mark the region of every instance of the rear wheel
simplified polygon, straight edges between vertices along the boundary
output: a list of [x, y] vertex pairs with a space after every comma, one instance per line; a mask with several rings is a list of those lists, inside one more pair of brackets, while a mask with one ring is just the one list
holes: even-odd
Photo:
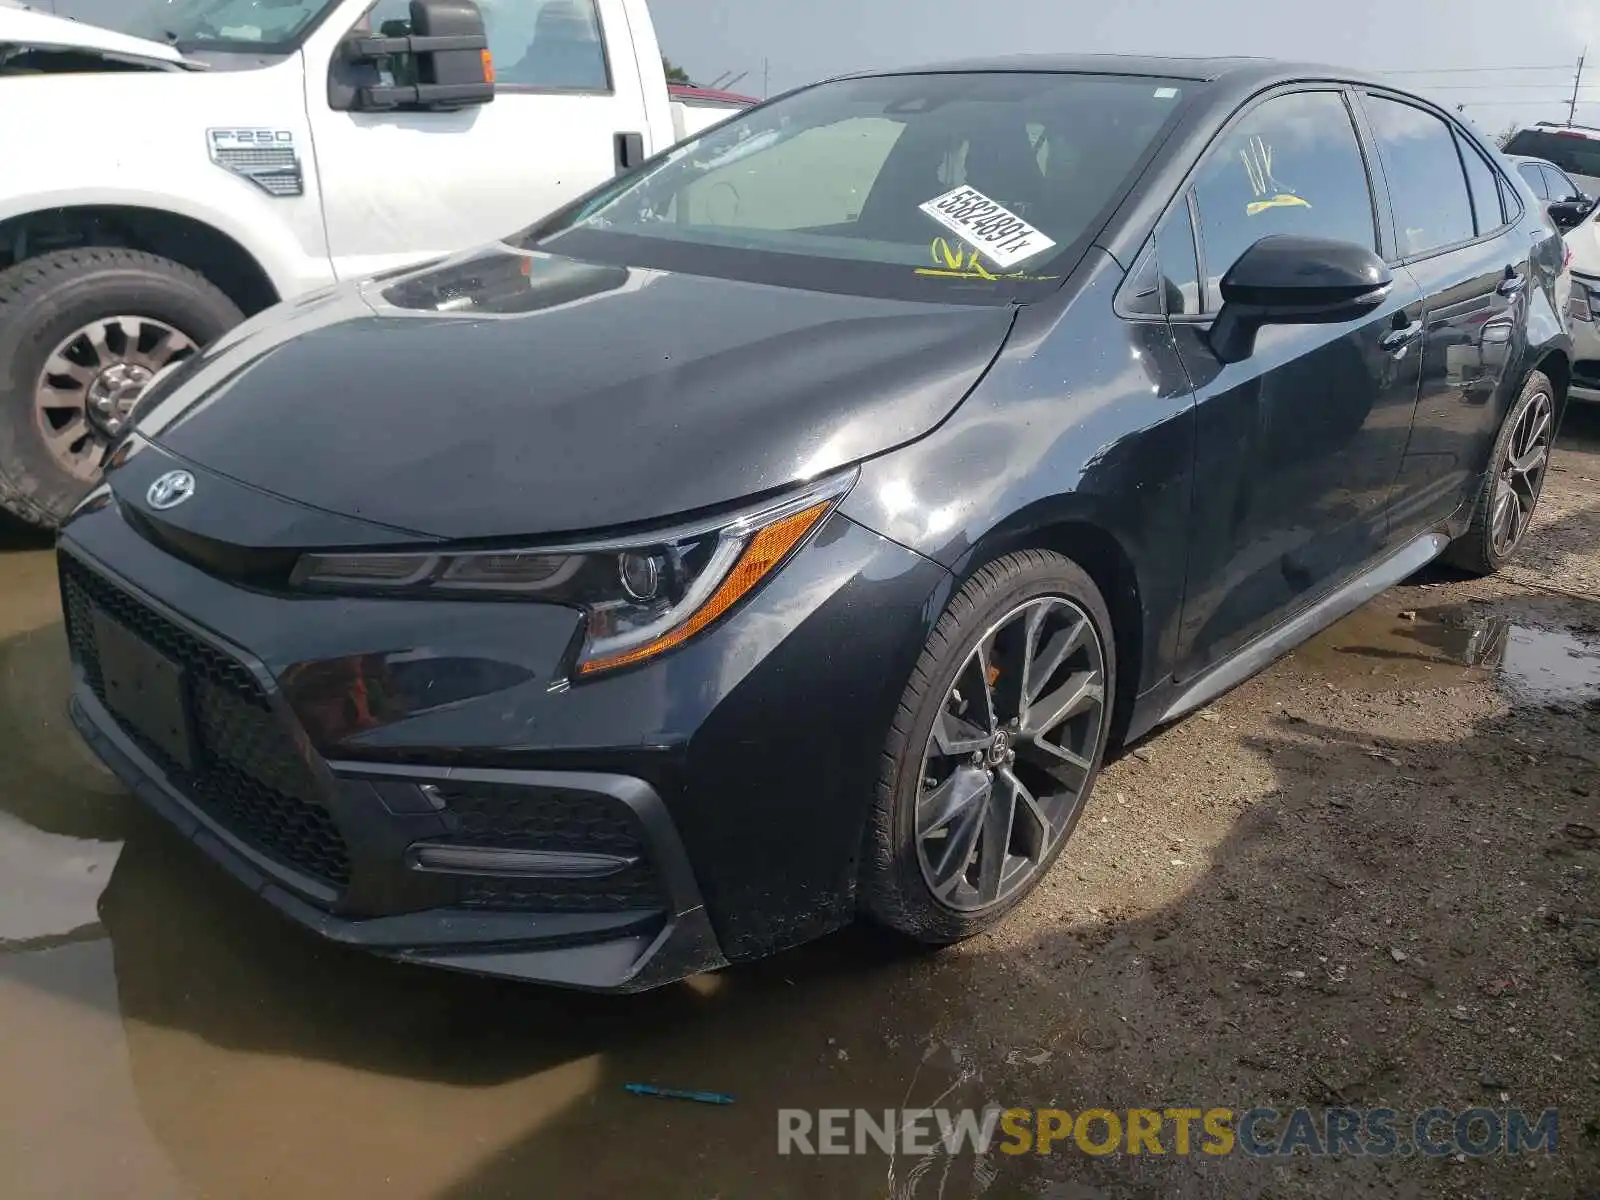
[[140, 252], [107, 247], [58, 252], [25, 261], [0, 274], [0, 506], [31, 525], [55, 527], [99, 477], [105, 445], [120, 433], [145, 385], [164, 367], [183, 360], [242, 320], [242, 312], [218, 289], [195, 272], [170, 261]]
[[1450, 545], [1445, 558], [1455, 566], [1478, 575], [1489, 575], [1500, 569], [1514, 555], [1526, 535], [1543, 488], [1553, 448], [1555, 429], [1555, 389], [1543, 372], [1532, 372], [1519, 396], [1508, 413], [1494, 445], [1469, 530]]
[[866, 849], [861, 890], [865, 909], [876, 921], [921, 942], [945, 945], [992, 927], [1036, 887], [1073, 831], [1100, 768], [1114, 699], [1114, 646], [1107, 607], [1090, 577], [1073, 562], [1053, 553], [1025, 550], [984, 566], [951, 601], [924, 649], [888, 738]]

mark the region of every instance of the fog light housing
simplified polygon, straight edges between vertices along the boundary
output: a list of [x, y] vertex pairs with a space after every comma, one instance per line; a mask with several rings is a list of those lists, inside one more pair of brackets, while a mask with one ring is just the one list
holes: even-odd
[[568, 879], [597, 879], [617, 874], [636, 864], [638, 858], [585, 852], [547, 851], [430, 843], [418, 843], [411, 846], [408, 858], [413, 869], [438, 873], [482, 875], [525, 878]]

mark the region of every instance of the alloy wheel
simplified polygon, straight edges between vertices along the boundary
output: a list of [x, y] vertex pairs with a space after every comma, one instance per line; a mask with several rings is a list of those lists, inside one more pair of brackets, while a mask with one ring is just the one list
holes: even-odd
[[195, 353], [198, 347], [190, 337], [165, 322], [146, 317], [123, 315], [99, 319], [82, 327], [63, 339], [49, 356], [39, 376], [35, 391], [35, 416], [38, 429], [55, 460], [71, 475], [89, 482], [97, 478], [105, 446], [122, 432], [139, 398], [151, 379], [165, 367]]
[[1018, 606], [989, 628], [964, 662], [941, 703], [923, 755], [915, 823], [915, 842], [924, 882], [942, 905], [963, 912], [979, 912], [1001, 904], [1036, 876], [1071, 827], [1088, 791], [1105, 717], [1105, 651], [1094, 623], [1079, 605], [1061, 596], [1041, 596]]
[[1490, 526], [1492, 548], [1497, 557], [1504, 558], [1512, 553], [1526, 532], [1542, 489], [1552, 450], [1553, 406], [1548, 393], [1536, 391], [1516, 418], [1503, 460], [1498, 467]]

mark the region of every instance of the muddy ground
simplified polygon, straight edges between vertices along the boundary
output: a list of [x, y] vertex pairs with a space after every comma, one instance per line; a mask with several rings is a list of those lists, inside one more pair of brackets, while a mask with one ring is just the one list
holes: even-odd
[[[135, 806], [80, 748], [63, 713], [68, 675], [48, 550], [13, 533], [0, 551], [0, 1197], [21, 1197], [924, 1197], [1577, 1197], [1600, 1197], [1600, 548], [1600, 410], [1571, 417], [1530, 546], [1504, 577], [1473, 583], [1435, 572], [1390, 593], [1214, 706], [1136, 747], [1107, 769], [1078, 834], [1042, 891], [995, 934], [936, 956], [904, 955], [857, 931], [772, 960], [637, 997], [594, 999], [392, 965], [327, 946], [278, 920]], [[1085, 1156], [1067, 1143], [1051, 1156], [779, 1158], [777, 1109], [988, 1104], [1069, 1108], [1314, 1106], [1560, 1109], [1558, 1152], [1518, 1158], [1293, 1159]], [[623, 1086], [638, 1081], [732, 1093], [735, 1104], [717, 1107], [634, 1097]]]

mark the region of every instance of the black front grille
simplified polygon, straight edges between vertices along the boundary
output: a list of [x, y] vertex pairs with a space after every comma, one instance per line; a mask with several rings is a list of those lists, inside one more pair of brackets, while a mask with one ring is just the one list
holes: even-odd
[[252, 673], [244, 665], [207, 644], [63, 553], [60, 557], [63, 604], [70, 646], [99, 700], [106, 701], [91, 610], [98, 609], [182, 668], [197, 743], [194, 765], [186, 768], [139, 732], [119, 720], [119, 725], [195, 805], [257, 851], [339, 889], [348, 884], [350, 873], [348, 848], [327, 810], [315, 800], [317, 790], [310, 769]]
[[617, 799], [585, 791], [451, 781], [440, 786], [452, 842], [481, 846], [604, 854], [637, 861], [615, 874], [593, 879], [507, 879], [475, 878], [462, 883], [461, 904], [474, 908], [558, 912], [608, 912], [660, 908], [662, 899], [655, 872], [648, 859], [644, 832], [633, 809]]

